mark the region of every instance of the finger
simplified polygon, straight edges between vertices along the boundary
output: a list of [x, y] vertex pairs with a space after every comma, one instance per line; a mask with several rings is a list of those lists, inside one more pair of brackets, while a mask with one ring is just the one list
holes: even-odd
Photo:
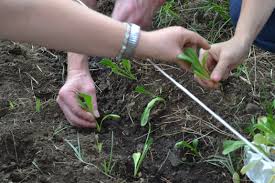
[[92, 123], [89, 121], [84, 120], [75, 115], [74, 114], [66, 104], [59, 98], [58, 103], [62, 110], [66, 118], [71, 125], [78, 127], [91, 128], [95, 128], [96, 124], [97, 123]]
[[190, 31], [188, 37], [188, 41], [192, 44], [193, 44], [197, 47], [202, 48], [206, 50], [210, 49], [211, 46], [209, 45], [208, 41], [198, 34], [194, 32]]
[[68, 93], [70, 94], [64, 95], [60, 95], [60, 97], [67, 96], [61, 99], [64, 104], [69, 108], [70, 108], [71, 112], [75, 115], [81, 119], [86, 120], [84, 121], [89, 121], [91, 123], [95, 123], [96, 121], [96, 120], [93, 114], [89, 112], [84, 111], [80, 106], [77, 100], [76, 95], [77, 94]]
[[218, 62], [213, 71], [211, 75], [211, 79], [216, 82], [220, 82], [220, 81], [228, 76], [230, 72], [229, 67], [230, 62], [226, 59], [222, 57], [221, 58], [219, 62]]
[[211, 80], [205, 80], [201, 79], [196, 76], [194, 76], [194, 78], [202, 87], [210, 89], [218, 89], [219, 87], [219, 83], [217, 83]]

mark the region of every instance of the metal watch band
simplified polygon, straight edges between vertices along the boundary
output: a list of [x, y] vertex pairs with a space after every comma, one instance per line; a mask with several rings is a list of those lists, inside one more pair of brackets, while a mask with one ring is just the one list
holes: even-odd
[[128, 23], [123, 23], [127, 26], [126, 31], [123, 42], [122, 43], [121, 49], [117, 57], [117, 60], [121, 60], [124, 55], [127, 48], [128, 42], [130, 36], [131, 30], [131, 25]]
[[128, 43], [126, 47], [126, 48], [125, 52], [123, 56], [126, 58], [131, 58], [133, 56], [138, 43], [140, 35], [140, 26], [139, 26], [135, 24], [131, 24], [131, 29], [129, 38]]

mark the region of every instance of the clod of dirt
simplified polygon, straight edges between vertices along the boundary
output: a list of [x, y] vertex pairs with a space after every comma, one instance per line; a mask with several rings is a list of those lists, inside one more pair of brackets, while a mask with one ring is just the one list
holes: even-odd
[[4, 116], [8, 113], [9, 105], [8, 101], [0, 98], [0, 118]]
[[168, 159], [173, 167], [176, 167], [182, 164], [182, 162], [180, 158], [173, 152], [170, 152]]
[[259, 113], [261, 109], [260, 107], [255, 104], [252, 103], [248, 103], [245, 109], [248, 114], [252, 114]]

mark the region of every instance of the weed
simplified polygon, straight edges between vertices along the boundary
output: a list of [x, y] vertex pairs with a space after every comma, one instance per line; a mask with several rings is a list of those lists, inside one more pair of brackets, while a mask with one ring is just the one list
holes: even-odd
[[219, 4], [213, 0], [207, 0], [205, 3], [206, 7], [205, 5], [205, 10], [208, 11], [212, 11], [214, 13], [218, 13], [222, 18], [225, 22], [229, 21], [231, 18], [229, 14], [229, 1], [226, 0], [222, 2], [224, 4]]
[[179, 142], [178, 141], [175, 145], [176, 148], [181, 149], [187, 148], [188, 149], [193, 153], [191, 154], [196, 156], [199, 155], [198, 148], [198, 141], [199, 143], [198, 139], [194, 139], [191, 143], [189, 143], [183, 140]]
[[110, 151], [109, 160], [104, 160], [102, 164], [103, 170], [106, 174], [110, 175], [111, 174], [113, 169], [115, 165], [115, 162], [113, 162], [113, 140], [114, 142], [113, 137], [113, 133], [112, 131], [111, 143], [111, 147]]
[[101, 132], [103, 122], [108, 119], [115, 120], [119, 120], [120, 118], [120, 116], [115, 114], [109, 114], [105, 116], [101, 119], [100, 123], [97, 122], [96, 125], [97, 131], [100, 132]]
[[208, 160], [205, 161], [215, 166], [222, 167], [223, 167], [227, 168], [230, 173], [232, 176], [233, 183], [240, 183], [240, 177], [239, 175], [235, 170], [232, 159], [230, 155], [228, 155], [228, 157], [219, 156], [215, 155], [217, 156], [212, 156], [214, 157]]
[[200, 78], [203, 79], [209, 80], [210, 78], [209, 72], [207, 71], [206, 66], [207, 59], [208, 55], [208, 53], [205, 53], [201, 62], [200, 62], [198, 57], [195, 51], [191, 48], [187, 48], [183, 53], [177, 56], [180, 59], [186, 62], [191, 65], [191, 68], [195, 75]]
[[151, 130], [151, 126], [149, 122], [149, 128], [146, 140], [144, 145], [143, 150], [144, 151], [140, 152], [133, 153], [132, 157], [134, 162], [134, 177], [137, 177], [138, 174], [141, 166], [143, 162], [143, 161], [147, 154], [149, 150], [150, 149], [153, 142], [153, 140], [150, 136]]
[[152, 108], [159, 102], [165, 102], [165, 100], [164, 99], [160, 97], [157, 97], [153, 99], [149, 102], [144, 110], [144, 111], [141, 117], [141, 126], [144, 126], [142, 127], [146, 126], [146, 125], [148, 122], [150, 113]]
[[41, 100], [39, 98], [35, 97], [35, 106], [36, 112], [41, 112], [41, 105], [42, 107]]
[[151, 92], [144, 88], [146, 87], [142, 86], [138, 86], [135, 88], [135, 92], [149, 96], [155, 97], [155, 95]]
[[169, 0], [171, 1], [166, 1], [165, 3], [160, 9], [156, 17], [157, 27], [166, 27], [171, 25], [173, 23], [171, 22], [179, 21], [181, 18], [175, 7], [177, 7], [175, 0]]
[[105, 59], [101, 60], [100, 64], [106, 67], [111, 69], [113, 73], [114, 73], [121, 76], [125, 77], [131, 80], [137, 80], [136, 76], [132, 73], [131, 68], [131, 64], [129, 60], [123, 59], [119, 64], [115, 63], [110, 59]]
[[9, 110], [11, 110], [15, 109], [16, 105], [16, 103], [12, 101], [9, 101]]

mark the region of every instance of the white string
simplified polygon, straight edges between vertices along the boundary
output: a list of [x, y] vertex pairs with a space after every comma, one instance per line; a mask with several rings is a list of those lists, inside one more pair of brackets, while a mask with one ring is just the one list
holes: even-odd
[[270, 162], [274, 162], [272, 160], [263, 153], [257, 148], [249, 141], [237, 131], [224, 120], [218, 115], [209, 108], [202, 102], [190, 92], [184, 87], [176, 81], [164, 71], [150, 60], [147, 60], [158, 70], [167, 78], [172, 82], [185, 93], [202, 107], [208, 112], [221, 123], [247, 145], [258, 154], [263, 157], [266, 161]]

